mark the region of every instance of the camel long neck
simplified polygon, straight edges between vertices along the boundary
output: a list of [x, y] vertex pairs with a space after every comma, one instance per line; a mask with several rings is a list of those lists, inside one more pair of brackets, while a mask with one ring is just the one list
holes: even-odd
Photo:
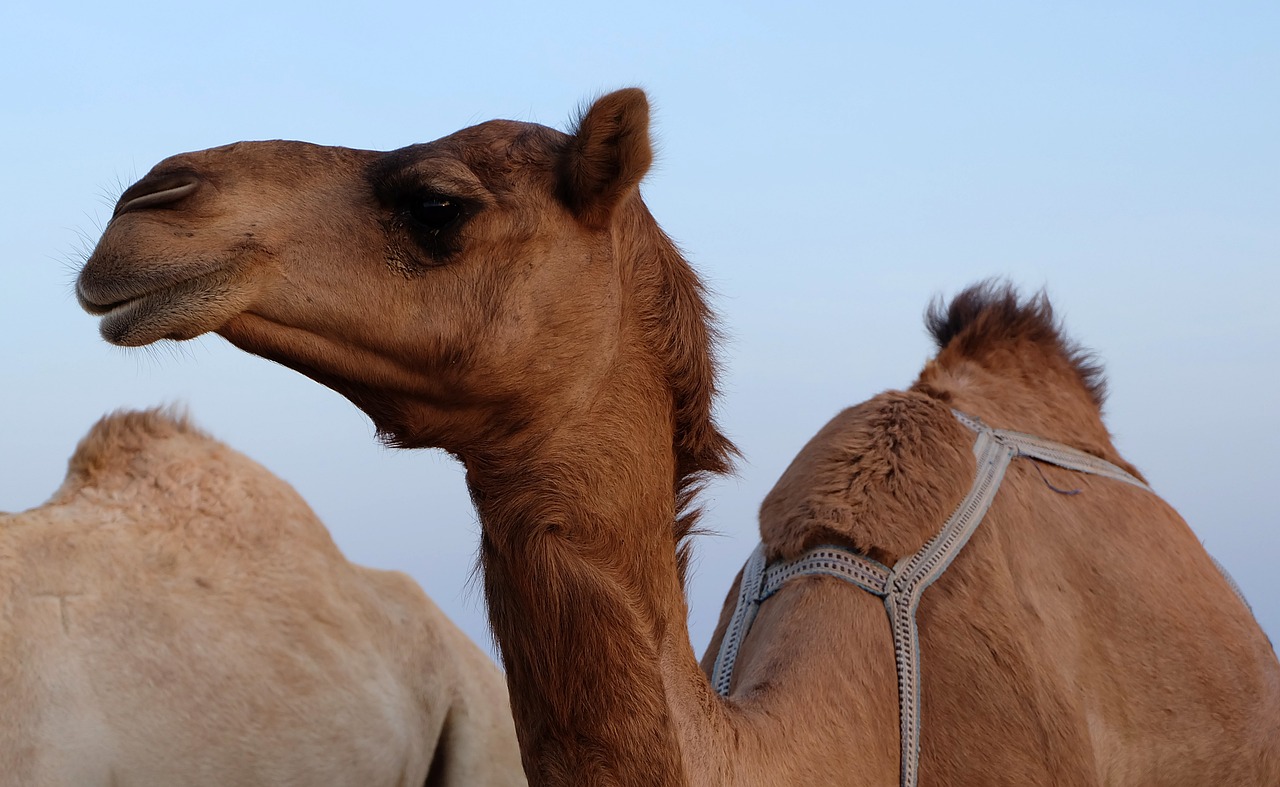
[[526, 769], [537, 784], [685, 784], [678, 730], [668, 698], [668, 685], [690, 686], [702, 679], [688, 641], [685, 603], [676, 564], [674, 470], [670, 408], [665, 402], [622, 402], [605, 398], [575, 423], [564, 424], [529, 450], [504, 452], [500, 459], [468, 461], [468, 479], [483, 527], [482, 557], [491, 621], [505, 663]]

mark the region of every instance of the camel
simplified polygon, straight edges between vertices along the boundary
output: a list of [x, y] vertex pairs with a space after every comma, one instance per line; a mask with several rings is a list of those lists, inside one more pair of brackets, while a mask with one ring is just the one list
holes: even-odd
[[[533, 124], [495, 119], [425, 144], [378, 152], [278, 141], [242, 143], [169, 157], [126, 191], [77, 281], [77, 296], [112, 344], [130, 346], [215, 332], [250, 353], [284, 364], [345, 395], [398, 447], [441, 447], [461, 460], [482, 527], [480, 559], [491, 624], [506, 668], [524, 767], [537, 785], [885, 785], [905, 783], [893, 634], [881, 599], [830, 575], [799, 575], [759, 605], [723, 698], [708, 679], [736, 606], [736, 584], [701, 666], [689, 642], [683, 586], [701, 481], [728, 470], [736, 451], [714, 422], [716, 330], [698, 277], [646, 208], [638, 188], [652, 161], [647, 96], [626, 88], [591, 102], [568, 133]], [[841, 413], [804, 448], [760, 508], [763, 553], [770, 562], [792, 560], [826, 544], [888, 567], [926, 545], [961, 502], [978, 472], [972, 423], [1031, 433], [1103, 462], [1129, 483], [1016, 458], [980, 527], [919, 603], [920, 713], [919, 785], [1179, 785], [1280, 783], [1280, 664], [1264, 634], [1183, 522], [1115, 451], [1100, 415], [1102, 375], [1063, 334], [1047, 302], [988, 284], [966, 291], [929, 319], [940, 351], [907, 390], [889, 391]]]
[[0, 783], [33, 787], [105, 785], [355, 785], [413, 787], [428, 785], [525, 785], [503, 678], [493, 663], [403, 574], [364, 568], [345, 561], [321, 523], [290, 485], [167, 410], [111, 414], [92, 428], [71, 459], [66, 479], [46, 505], [0, 517]]

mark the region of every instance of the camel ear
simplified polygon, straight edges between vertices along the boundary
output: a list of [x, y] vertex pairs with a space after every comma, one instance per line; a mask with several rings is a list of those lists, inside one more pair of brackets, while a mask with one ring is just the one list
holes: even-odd
[[594, 102], [582, 115], [558, 163], [558, 188], [561, 198], [580, 220], [591, 226], [603, 226], [621, 200], [637, 188], [652, 163], [652, 149], [649, 136], [649, 105], [645, 93], [637, 88], [628, 88], [605, 95]]

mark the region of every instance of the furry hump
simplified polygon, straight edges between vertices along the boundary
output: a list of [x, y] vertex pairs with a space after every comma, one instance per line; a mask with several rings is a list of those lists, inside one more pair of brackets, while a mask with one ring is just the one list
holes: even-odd
[[1055, 314], [1046, 292], [1042, 290], [1024, 301], [1010, 282], [992, 279], [969, 286], [947, 303], [938, 297], [928, 308], [925, 319], [927, 328], [940, 351], [953, 347], [965, 356], [980, 358], [1014, 341], [1030, 341], [1062, 355], [1071, 366], [1096, 406], [1102, 408], [1106, 397], [1106, 382], [1103, 367], [1092, 353], [1068, 338]]
[[90, 479], [112, 471], [121, 472], [125, 467], [129, 457], [145, 449], [156, 441], [179, 435], [191, 435], [213, 444], [215, 440], [194, 425], [185, 409], [179, 406], [169, 406], [137, 411], [119, 410], [102, 417], [81, 440], [68, 464], [68, 476]]

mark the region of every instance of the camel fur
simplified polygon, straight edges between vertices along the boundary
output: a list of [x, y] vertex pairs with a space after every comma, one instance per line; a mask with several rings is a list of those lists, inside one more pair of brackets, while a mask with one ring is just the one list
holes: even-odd
[[0, 780], [23, 787], [300, 785], [522, 785], [523, 779], [502, 675], [406, 575], [349, 564], [308, 506], [288, 484], [169, 411], [118, 412], [101, 420], [83, 439], [69, 463], [66, 480], [46, 504], [23, 513], [0, 515]]
[[[697, 276], [648, 211], [637, 187], [652, 158], [646, 95], [629, 88], [598, 98], [567, 133], [528, 123], [489, 121], [425, 144], [384, 153], [278, 141], [239, 144], [171, 157], [129, 188], [78, 280], [77, 295], [114, 344], [137, 345], [216, 332], [246, 351], [283, 363], [349, 397], [396, 446], [444, 448], [463, 462], [482, 528], [480, 554], [490, 618], [507, 672], [524, 767], [536, 785], [891, 785], [898, 780], [898, 709], [890, 635], [880, 600], [829, 577], [797, 579], [764, 603], [741, 653], [731, 697], [716, 696], [691, 649], [683, 584], [700, 480], [727, 469], [734, 451], [711, 417], [715, 394], [714, 327]], [[986, 521], [919, 608], [924, 681], [921, 785], [1274, 785], [1280, 783], [1280, 664], [1262, 632], [1176, 512], [1149, 491], [1019, 461], [1010, 470]], [[1101, 419], [1099, 375], [1063, 336], [1046, 302], [981, 285], [960, 295], [931, 319], [940, 349], [911, 388], [882, 394], [837, 416], [803, 450], [761, 507], [761, 534], [771, 556], [791, 556], [828, 540], [888, 562], [921, 546], [940, 527], [974, 478], [973, 438], [950, 409], [1086, 450], [1123, 466]]]

